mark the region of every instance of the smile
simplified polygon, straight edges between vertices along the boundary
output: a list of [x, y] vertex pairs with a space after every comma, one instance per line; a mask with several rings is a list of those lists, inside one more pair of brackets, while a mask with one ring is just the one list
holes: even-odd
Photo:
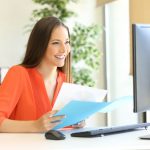
[[57, 59], [65, 59], [65, 55], [60, 55], [58, 56], [59, 55], [55, 56]]

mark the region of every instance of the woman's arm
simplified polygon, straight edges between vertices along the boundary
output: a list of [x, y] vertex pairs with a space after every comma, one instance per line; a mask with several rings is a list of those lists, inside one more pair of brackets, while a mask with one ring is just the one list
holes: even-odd
[[20, 132], [21, 133], [26, 133], [41, 132], [45, 132], [53, 128], [61, 122], [61, 118], [62, 120], [65, 116], [64, 115], [60, 116], [52, 116], [58, 111], [52, 111], [50, 112], [49, 112], [44, 115], [37, 120], [29, 121], [22, 121], [6, 119], [1, 123], [0, 128], [0, 132], [18, 133]]
[[0, 126], [0, 132], [15, 132], [13, 133], [18, 132], [38, 132], [35, 130], [37, 130], [35, 126], [35, 121], [19, 121], [7, 119], [5, 119]]

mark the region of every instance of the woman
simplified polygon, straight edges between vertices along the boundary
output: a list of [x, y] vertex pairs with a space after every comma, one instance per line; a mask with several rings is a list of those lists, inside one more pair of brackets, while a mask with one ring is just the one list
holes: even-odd
[[[22, 63], [19, 65], [14, 66], [10, 68], [0, 88], [0, 132], [45, 132], [53, 128], [60, 123], [60, 121], [66, 116], [52, 116], [57, 112], [52, 110], [53, 106], [60, 89], [63, 82], [71, 82], [70, 65], [70, 36], [68, 27], [63, 24], [58, 18], [54, 17], [48, 17], [40, 20], [36, 23], [30, 35], [25, 56]], [[81, 124], [77, 127], [83, 126]]]

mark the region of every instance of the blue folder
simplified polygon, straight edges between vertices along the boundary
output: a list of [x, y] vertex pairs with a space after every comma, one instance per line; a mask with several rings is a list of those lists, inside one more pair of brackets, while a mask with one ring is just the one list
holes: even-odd
[[62, 123], [61, 123], [54, 128], [55, 129], [63, 128], [63, 127], [75, 124], [83, 120], [84, 120], [102, 108], [103, 108], [108, 105], [107, 104], [106, 102], [99, 103], [101, 102], [94, 102], [82, 101], [74, 100], [70, 102], [62, 108], [59, 112], [55, 114], [55, 116], [60, 115], [66, 115], [66, 118], [62, 119]]
[[75, 124], [81, 121], [86, 119], [90, 116], [97, 112], [109, 112], [107, 111], [112, 110], [120, 105], [125, 104], [125, 102], [128, 102], [132, 100], [132, 97], [125, 97], [116, 101], [108, 102], [97, 102], [85, 101], [73, 100], [71, 101], [63, 107], [60, 111], [55, 114], [55, 116], [62, 115], [66, 115], [66, 118], [62, 119], [62, 122], [60, 124], [53, 128], [54, 129], [58, 129]]

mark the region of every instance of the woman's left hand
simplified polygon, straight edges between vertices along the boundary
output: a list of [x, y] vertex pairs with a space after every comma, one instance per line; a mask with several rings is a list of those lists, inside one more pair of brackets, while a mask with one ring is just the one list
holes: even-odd
[[73, 128], [83, 128], [84, 127], [86, 123], [85, 124], [85, 120], [83, 120], [81, 121], [76, 124], [72, 125]]

